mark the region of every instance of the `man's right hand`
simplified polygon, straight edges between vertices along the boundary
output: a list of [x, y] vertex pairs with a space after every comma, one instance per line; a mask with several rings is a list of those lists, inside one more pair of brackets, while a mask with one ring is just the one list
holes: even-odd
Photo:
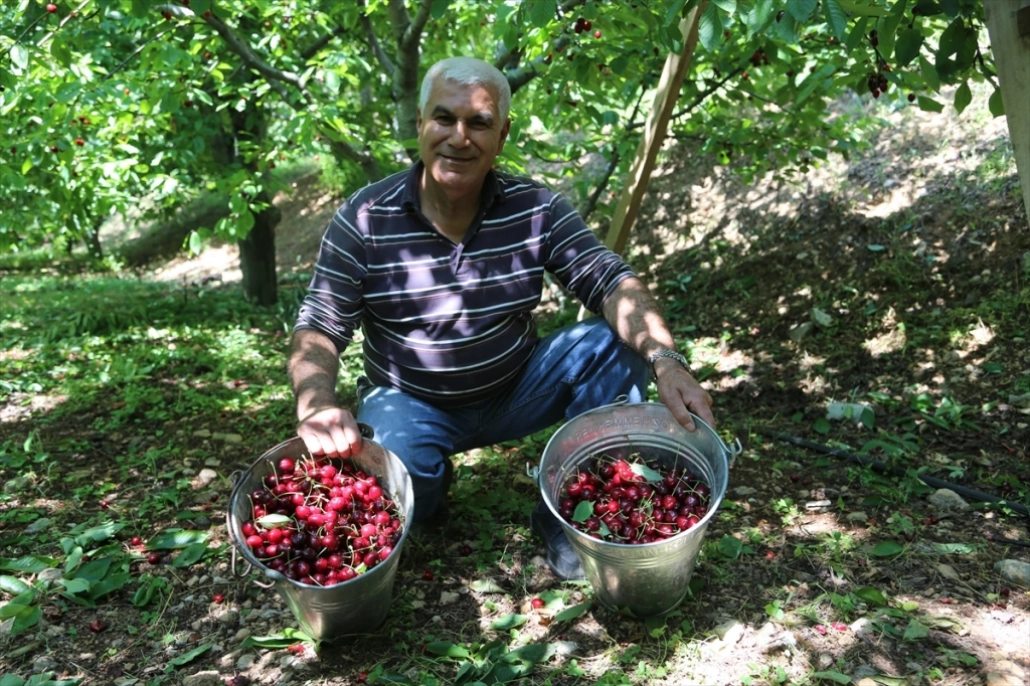
[[361, 435], [355, 419], [349, 411], [335, 407], [326, 407], [311, 413], [300, 422], [297, 429], [297, 434], [304, 442], [311, 455], [348, 458], [359, 453], [361, 449]]

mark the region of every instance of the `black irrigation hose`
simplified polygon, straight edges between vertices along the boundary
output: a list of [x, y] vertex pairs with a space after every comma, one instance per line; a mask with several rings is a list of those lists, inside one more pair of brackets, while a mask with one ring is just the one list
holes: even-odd
[[[808, 448], [836, 457], [843, 458], [861, 465], [870, 467], [880, 472], [902, 477], [908, 475], [906, 470], [888, 465], [870, 458], [787, 434], [770, 430], [757, 430], [760, 434]], [[965, 497], [981, 502], [996, 503], [1030, 518], [1030, 508], [1020, 503], [1002, 500], [997, 497], [923, 474], [916, 474], [918, 478], [928, 485], [938, 488], [946, 488]]]

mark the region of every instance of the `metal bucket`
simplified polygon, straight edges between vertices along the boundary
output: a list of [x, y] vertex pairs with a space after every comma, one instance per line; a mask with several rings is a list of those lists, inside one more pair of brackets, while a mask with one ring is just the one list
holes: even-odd
[[[350, 458], [357, 467], [378, 478], [381, 486], [399, 507], [403, 524], [402, 534], [391, 555], [380, 564], [348, 581], [325, 587], [301, 584], [263, 565], [246, 545], [241, 526], [252, 515], [249, 493], [263, 485], [263, 478], [272, 473], [279, 460], [284, 457], [306, 457], [310, 455], [301, 438], [293, 438], [276, 446], [261, 456], [236, 481], [230, 498], [227, 520], [230, 537], [239, 554], [271, 580], [304, 632], [317, 641], [331, 640], [341, 636], [371, 632], [385, 620], [392, 598], [392, 592], [401, 550], [406, 538], [414, 507], [414, 493], [409, 473], [397, 456], [368, 438], [364, 438], [361, 453]], [[363, 435], [372, 433], [362, 425]]]
[[[640, 618], [662, 615], [675, 609], [685, 597], [705, 531], [725, 495], [731, 457], [736, 455], [706, 423], [695, 416], [696, 430], [692, 433], [683, 428], [664, 405], [659, 403], [620, 403], [601, 407], [571, 419], [553, 435], [544, 450], [537, 475], [544, 501], [561, 523], [600, 602], [609, 609]], [[600, 541], [572, 527], [558, 513], [562, 487], [583, 463], [602, 453], [617, 459], [638, 455], [646, 461], [656, 460], [664, 469], [674, 465], [688, 470], [708, 484], [710, 492], [707, 514], [691, 529], [662, 541], [639, 545], [630, 545]]]

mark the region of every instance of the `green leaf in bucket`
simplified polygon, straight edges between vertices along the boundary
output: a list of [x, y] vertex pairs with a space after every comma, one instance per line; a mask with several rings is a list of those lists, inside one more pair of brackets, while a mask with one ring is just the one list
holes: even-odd
[[285, 527], [291, 523], [292, 519], [286, 515], [272, 513], [274, 514], [267, 514], [257, 519], [256, 523], [264, 529], [268, 529]]
[[573, 521], [580, 522], [584, 522], [593, 515], [594, 507], [594, 502], [584, 500], [577, 505], [573, 514]]
[[662, 475], [643, 464], [637, 463], [630, 465], [630, 470], [635, 474], [643, 478], [648, 482], [653, 483], [662, 480]]

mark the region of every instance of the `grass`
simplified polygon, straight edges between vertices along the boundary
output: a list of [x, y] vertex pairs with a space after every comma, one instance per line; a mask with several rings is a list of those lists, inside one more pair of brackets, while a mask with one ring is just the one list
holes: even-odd
[[[765, 221], [742, 241], [716, 234], [654, 266], [654, 284], [698, 373], [716, 395], [721, 435], [746, 443], [731, 476], [730, 492], [705, 535], [688, 599], [669, 616], [636, 622], [600, 608], [588, 584], [558, 583], [542, 569], [526, 516], [540, 495], [525, 466], [538, 463], [551, 431], [459, 455], [451, 506], [458, 519], [440, 535], [411, 540], [403, 553], [387, 625], [335, 648], [308, 645], [273, 590], [258, 587], [256, 572], [235, 577], [223, 517], [235, 473], [294, 432], [294, 415], [284, 367], [288, 338], [307, 276], [283, 284], [279, 307], [249, 306], [233, 288], [158, 284], [68, 262], [65, 269], [3, 273], [0, 299], [0, 683], [20, 686], [42, 657], [57, 665], [34, 676], [37, 685], [106, 683], [173, 684], [201, 671], [216, 670], [223, 682], [242, 672], [262, 683], [292, 682], [323, 686], [366, 683], [442, 684], [499, 681], [535, 685], [741, 683], [810, 686], [868, 678], [947, 686], [975, 681], [996, 668], [991, 641], [1007, 639], [991, 612], [1030, 617], [1030, 599], [996, 577], [992, 563], [1020, 552], [986, 543], [985, 533], [1020, 538], [1024, 521], [1010, 510], [975, 501], [962, 515], [942, 515], [929, 504], [923, 473], [1030, 504], [1022, 396], [1030, 392], [1021, 342], [1028, 334], [1030, 263], [1012, 258], [1029, 249], [1012, 221], [1010, 156], [995, 146], [945, 178], [918, 170], [930, 193], [886, 216], [864, 217], [861, 203], [830, 192], [807, 217]], [[886, 475], [762, 436], [764, 428], [786, 432], [900, 467], [902, 476]], [[346, 353], [339, 392], [347, 404], [360, 369], [357, 343]], [[877, 151], [870, 179], [904, 177], [903, 160]], [[541, 314], [544, 333], [577, 318], [578, 306], [568, 304]], [[832, 318], [796, 341], [788, 335], [796, 324], [812, 320], [813, 307]], [[872, 411], [827, 418], [830, 403], [861, 403]], [[534, 596], [546, 601], [543, 613], [528, 606]]]

